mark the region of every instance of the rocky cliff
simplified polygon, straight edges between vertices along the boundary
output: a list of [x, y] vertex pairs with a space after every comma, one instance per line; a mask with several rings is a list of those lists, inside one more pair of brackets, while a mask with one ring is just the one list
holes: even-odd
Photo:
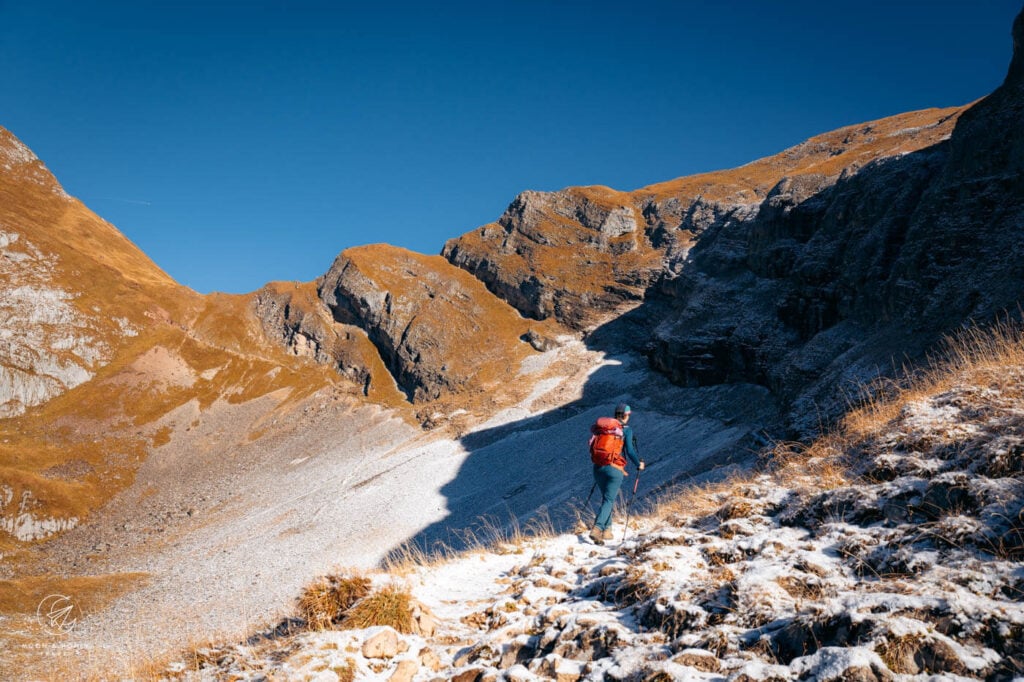
[[310, 358], [321, 364], [335, 368], [340, 374], [360, 386], [362, 394], [373, 401], [396, 406], [405, 399], [364, 328], [355, 325], [337, 322], [318, 296], [316, 283], [276, 282], [267, 285], [252, 295], [252, 312], [261, 322], [269, 339], [283, 344], [296, 356]]
[[865, 383], [925, 354], [941, 336], [969, 322], [989, 322], [1006, 310], [1014, 313], [1024, 287], [1020, 233], [1024, 221], [1022, 152], [1022, 18], [1014, 22], [1014, 57], [1003, 86], [972, 106], [915, 112], [836, 130], [740, 168], [683, 178], [627, 193], [600, 187], [572, 188], [555, 193], [523, 192], [497, 221], [448, 242], [443, 253], [450, 262], [467, 270], [529, 318], [553, 318], [577, 330], [613, 330], [621, 313], [642, 303], [642, 312], [630, 316], [629, 345], [645, 348], [653, 366], [680, 384], [696, 386], [749, 381], [769, 387], [791, 410], [790, 425], [797, 434], [814, 430], [851, 400]]
[[[794, 405], [793, 426], [805, 431], [820, 414], [833, 414], [851, 395], [841, 390], [892, 368], [892, 363], [920, 357], [939, 337], [970, 321], [989, 322], [1005, 310], [1015, 314], [1024, 288], [1020, 234], [1024, 223], [1022, 170], [1024, 113], [1018, 50], [1005, 83], [990, 96], [964, 111], [940, 115], [923, 138], [918, 130], [883, 130], [878, 123], [856, 128], [866, 136], [913, 136], [929, 144], [870, 162], [829, 182], [779, 182], [759, 206], [742, 219], [704, 232], [678, 276], [661, 281], [659, 290], [672, 309], [654, 329], [651, 358], [654, 365], [680, 382], [698, 384], [747, 380], [762, 383]], [[1014, 29], [1015, 47], [1020, 48], [1022, 24], [1019, 18]]]
[[730, 233], [735, 225], [751, 222], [764, 210], [768, 211], [761, 224], [771, 224], [785, 218], [796, 203], [854, 174], [877, 159], [903, 155], [928, 147], [948, 136], [961, 108], [910, 113], [825, 134], [773, 156], [736, 169], [687, 177], [625, 193], [602, 187], [579, 187], [551, 193], [527, 191], [518, 196], [498, 220], [448, 242], [442, 253], [448, 260], [478, 277], [497, 295], [511, 303], [526, 316], [537, 319], [553, 318], [575, 329], [588, 329], [645, 299], [654, 284], [685, 269], [689, 252], [706, 231]]
[[421, 402], [455, 394], [491, 389], [509, 373], [517, 371], [519, 362], [533, 350], [524, 340], [531, 327], [512, 307], [488, 293], [480, 282], [437, 256], [426, 256], [386, 245], [374, 245], [343, 251], [318, 284], [319, 295], [338, 322], [365, 329], [397, 382], [412, 401]]

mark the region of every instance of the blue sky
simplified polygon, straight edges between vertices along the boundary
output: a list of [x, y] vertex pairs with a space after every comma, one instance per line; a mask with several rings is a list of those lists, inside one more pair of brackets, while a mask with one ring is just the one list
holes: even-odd
[[37, 152], [68, 190], [120, 229], [178, 281], [200, 291], [249, 292], [272, 280], [311, 280], [323, 273], [342, 248], [385, 241], [425, 253], [438, 253], [446, 240], [497, 218], [519, 191], [601, 183], [626, 191], [679, 176], [740, 165], [834, 128], [911, 110], [964, 104], [985, 95], [1001, 83], [1012, 52], [1010, 29], [1021, 0], [945, 1], [906, 0], [585, 2], [574, 1], [370, 3], [277, 1], [107, 2], [0, 0], [0, 122]]

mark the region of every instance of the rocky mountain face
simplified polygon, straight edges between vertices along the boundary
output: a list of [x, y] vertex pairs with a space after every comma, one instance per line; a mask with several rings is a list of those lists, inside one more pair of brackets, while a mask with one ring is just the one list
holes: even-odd
[[517, 368], [519, 362], [531, 349], [522, 339], [530, 327], [513, 308], [488, 293], [480, 282], [436, 256], [425, 256], [387, 245], [374, 245], [343, 251], [318, 284], [318, 293], [337, 321], [365, 329], [397, 382], [414, 402], [438, 399], [447, 394], [486, 389]]
[[362, 394], [373, 401], [396, 405], [405, 400], [365, 330], [359, 326], [337, 322], [318, 296], [316, 283], [270, 283], [252, 296], [252, 312], [260, 322], [269, 338], [284, 345], [293, 355], [312, 359], [322, 365], [332, 366], [343, 376], [362, 387]]
[[[935, 122], [933, 143], [916, 151], [876, 160], [828, 182], [781, 182], [748, 218], [706, 232], [690, 253], [689, 260], [678, 276], [660, 281], [659, 292], [672, 309], [654, 328], [651, 356], [654, 365], [678, 381], [696, 385], [742, 380], [760, 382], [796, 406], [793, 425], [803, 431], [814, 412], [834, 413], [849, 396], [836, 394], [836, 386], [863, 380], [891, 366], [892, 358], [917, 358], [941, 336], [971, 320], [984, 322], [1017, 305], [1023, 287], [1019, 233], [1024, 220], [1019, 149], [1023, 100], [1019, 82], [1010, 77], [999, 90], [961, 114], [948, 140], [944, 138], [952, 117]], [[877, 125], [863, 127], [873, 135], [885, 134]]]
[[640, 210], [621, 193], [604, 187], [583, 187], [554, 193], [524, 192], [517, 197], [498, 221], [449, 242], [442, 253], [452, 263], [472, 273], [487, 285], [490, 290], [514, 306], [523, 314], [534, 319], [553, 318], [576, 329], [587, 326], [628, 302], [641, 300], [645, 290], [661, 267], [661, 259], [644, 234], [644, 218]]
[[516, 198], [499, 220], [446, 243], [443, 256], [483, 280], [491, 291], [511, 303], [525, 316], [537, 319], [553, 318], [575, 329], [586, 329], [645, 299], [653, 285], [686, 269], [689, 251], [706, 232], [735, 231], [734, 226], [759, 221], [766, 226], [785, 219], [794, 204], [853, 174], [877, 159], [907, 154], [935, 144], [949, 134], [962, 108], [917, 112], [824, 134], [783, 152], [733, 170], [691, 176], [629, 192], [620, 192], [604, 187], [579, 187], [551, 193], [526, 191]]
[[[551, 193], [527, 191], [517, 197], [499, 220], [447, 242], [440, 260], [381, 246], [345, 251], [316, 285], [321, 303], [311, 302], [319, 320], [327, 309], [336, 323], [364, 331], [402, 392], [418, 404], [480, 390], [487, 381], [470, 382], [502, 364], [512, 367], [523, 348], [517, 339], [526, 338], [537, 350], [547, 347], [561, 330], [588, 331], [653, 298], [658, 307], [638, 344], [652, 350], [653, 365], [681, 383], [758, 381], [777, 388], [756, 372], [739, 373], [720, 362], [717, 336], [701, 333], [699, 341], [679, 339], [679, 362], [666, 360], [676, 337], [653, 327], [665, 318], [666, 301], [679, 308], [690, 291], [682, 282], [692, 267], [691, 249], [706, 241], [708, 251], [748, 249], [742, 242], [749, 239], [753, 253], [723, 253], [724, 262], [691, 277], [730, 280], [736, 265], [758, 278], [787, 272], [793, 258], [783, 246], [806, 243], [817, 228], [810, 199], [843, 183], [835, 192], [849, 191], [849, 181], [885, 159], [904, 158], [948, 139], [963, 107], [910, 113], [822, 135], [777, 155], [735, 169], [685, 178], [624, 193], [604, 187], [579, 187]], [[308, 344], [316, 357], [362, 380], [369, 375], [368, 356], [340, 352], [326, 326], [318, 323], [296, 336], [294, 323], [273, 315], [263, 317], [269, 333], [289, 344]], [[795, 301], [784, 314], [791, 324], [807, 327], [832, 322], [829, 311]], [[727, 319], [734, 311], [720, 309], [711, 297], [706, 312], [713, 319]], [[507, 305], [529, 320], [545, 321], [548, 326], [526, 326]], [[704, 360], [708, 370], [687, 363], [690, 357]], [[770, 332], [758, 327], [753, 333], [767, 338]], [[802, 322], [803, 316], [821, 318], [821, 322]], [[738, 326], [724, 321], [721, 329]], [[885, 208], [890, 196], [877, 203]]]

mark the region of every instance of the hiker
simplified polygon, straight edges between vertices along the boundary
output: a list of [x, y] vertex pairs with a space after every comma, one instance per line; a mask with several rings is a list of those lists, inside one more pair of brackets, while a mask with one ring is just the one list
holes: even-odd
[[589, 537], [597, 544], [601, 544], [611, 536], [609, 531], [614, 503], [626, 473], [626, 456], [639, 471], [644, 471], [645, 463], [639, 457], [632, 428], [628, 424], [631, 413], [630, 406], [623, 403], [616, 407], [614, 421], [602, 417], [592, 429], [591, 454], [595, 484], [601, 490], [602, 502]]

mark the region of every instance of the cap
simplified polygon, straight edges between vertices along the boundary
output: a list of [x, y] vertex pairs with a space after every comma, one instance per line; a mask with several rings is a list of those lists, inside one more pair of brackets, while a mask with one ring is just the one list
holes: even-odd
[[631, 413], [631, 409], [629, 405], [624, 403], [621, 403], [616, 406], [615, 411], [616, 415], [625, 415]]

